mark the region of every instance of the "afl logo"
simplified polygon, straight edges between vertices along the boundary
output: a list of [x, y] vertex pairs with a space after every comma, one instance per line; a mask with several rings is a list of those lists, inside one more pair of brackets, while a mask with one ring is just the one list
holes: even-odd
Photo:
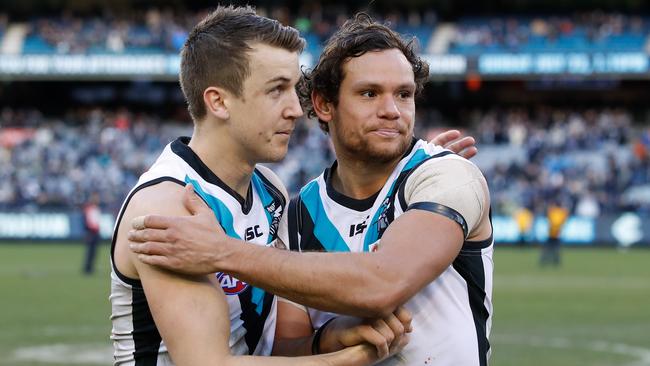
[[241, 281], [234, 277], [224, 273], [217, 273], [216, 275], [225, 294], [228, 295], [235, 295], [240, 293], [246, 290], [250, 286], [245, 282]]

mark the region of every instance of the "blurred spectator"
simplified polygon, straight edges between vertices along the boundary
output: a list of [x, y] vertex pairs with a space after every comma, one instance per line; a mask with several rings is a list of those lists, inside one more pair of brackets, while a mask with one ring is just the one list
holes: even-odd
[[548, 228], [548, 241], [543, 245], [540, 260], [540, 265], [543, 267], [549, 264], [556, 267], [560, 265], [560, 248], [561, 246], [560, 237], [562, 229], [570, 213], [568, 209], [562, 205], [561, 200], [556, 199], [549, 206], [547, 210]]
[[94, 267], [96, 255], [96, 251], [100, 238], [100, 219], [101, 215], [100, 204], [100, 199], [98, 194], [92, 193], [88, 201], [84, 206], [83, 211], [83, 217], [85, 232], [85, 238], [86, 252], [83, 267], [83, 273], [86, 275], [91, 275], [94, 271]]
[[514, 216], [519, 232], [519, 238], [518, 245], [523, 248], [529, 240], [531, 230], [533, 226], [534, 217], [533, 212], [526, 207], [521, 207], [515, 211]]

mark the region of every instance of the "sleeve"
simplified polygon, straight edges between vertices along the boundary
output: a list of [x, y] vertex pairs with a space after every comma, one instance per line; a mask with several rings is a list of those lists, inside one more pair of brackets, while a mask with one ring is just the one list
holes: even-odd
[[485, 179], [480, 171], [474, 164], [467, 160], [456, 156], [430, 159], [415, 169], [406, 182], [404, 189], [404, 198], [408, 209], [423, 209], [442, 214], [459, 223], [463, 229], [466, 239], [473, 236], [473, 232], [483, 221], [488, 220], [490, 201], [488, 188]]

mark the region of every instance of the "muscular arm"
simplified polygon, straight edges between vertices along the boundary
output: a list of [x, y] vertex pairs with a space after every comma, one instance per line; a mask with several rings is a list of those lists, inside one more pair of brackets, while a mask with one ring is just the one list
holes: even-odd
[[[116, 257], [118, 267], [122, 271], [133, 274], [141, 280], [155, 323], [176, 365], [222, 365], [231, 366], [264, 365], [363, 365], [374, 361], [374, 352], [371, 347], [364, 346], [326, 355], [297, 358], [266, 358], [250, 356], [234, 356], [230, 354], [229, 344], [230, 322], [228, 306], [222, 291], [211, 282], [211, 276], [201, 275], [185, 275], [174, 273], [142, 263], [132, 254], [124, 250], [128, 243], [124, 226], [128, 226], [133, 217], [144, 214], [160, 214], [181, 216], [188, 215], [181, 202], [182, 187], [172, 183], [163, 183], [144, 189], [135, 195], [125, 213], [121, 226], [118, 231]], [[164, 203], [155, 198], [162, 196], [167, 197]]]
[[[427, 284], [435, 279], [449, 266], [460, 250], [463, 240], [463, 234], [459, 225], [450, 219], [427, 211], [414, 210], [406, 213], [390, 225], [383, 237], [381, 250], [373, 253], [297, 253], [275, 250], [260, 250], [232, 242], [228, 243], [227, 253], [215, 263], [219, 268], [247, 281], [293, 301], [315, 308], [333, 312], [363, 317], [385, 317], [406, 301]], [[253, 260], [264, 256], [264, 261]]]

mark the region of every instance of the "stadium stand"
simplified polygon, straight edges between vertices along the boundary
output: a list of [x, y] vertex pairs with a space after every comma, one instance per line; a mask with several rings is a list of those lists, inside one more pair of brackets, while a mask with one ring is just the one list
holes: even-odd
[[592, 12], [571, 16], [527, 17], [482, 17], [461, 19], [456, 25], [457, 32], [451, 43], [449, 52], [466, 54], [526, 52], [580, 52], [642, 51], [647, 41], [648, 27], [648, 19], [638, 16], [628, 16], [620, 14], [608, 14], [600, 12]]
[[[643, 188], [650, 180], [650, 128], [642, 129], [632, 124], [632, 115], [623, 109], [613, 108], [578, 110], [541, 107], [532, 112], [518, 108], [469, 112], [473, 117], [468, 133], [477, 137], [481, 152], [475, 161], [489, 179], [495, 214], [510, 214], [516, 207], [527, 206], [540, 213], [550, 197], [563, 197], [573, 208], [585, 200], [595, 200], [597, 211], [620, 212], [631, 209], [650, 215], [650, 202], [627, 200], [627, 192]], [[84, 201], [93, 191], [99, 191], [104, 207], [115, 210], [137, 178], [152, 162], [164, 145], [178, 135], [189, 134], [188, 122], [163, 120], [155, 115], [96, 109], [71, 112], [61, 119], [47, 118], [36, 110], [20, 111], [5, 109], [0, 120], [0, 126], [11, 126], [31, 136], [13, 146], [5, 140], [0, 161], [0, 208], [72, 208]], [[315, 121], [298, 122], [287, 159], [273, 167], [293, 193], [334, 159], [327, 137], [317, 128]], [[307, 155], [311, 156], [308, 162], [303, 157]]]

